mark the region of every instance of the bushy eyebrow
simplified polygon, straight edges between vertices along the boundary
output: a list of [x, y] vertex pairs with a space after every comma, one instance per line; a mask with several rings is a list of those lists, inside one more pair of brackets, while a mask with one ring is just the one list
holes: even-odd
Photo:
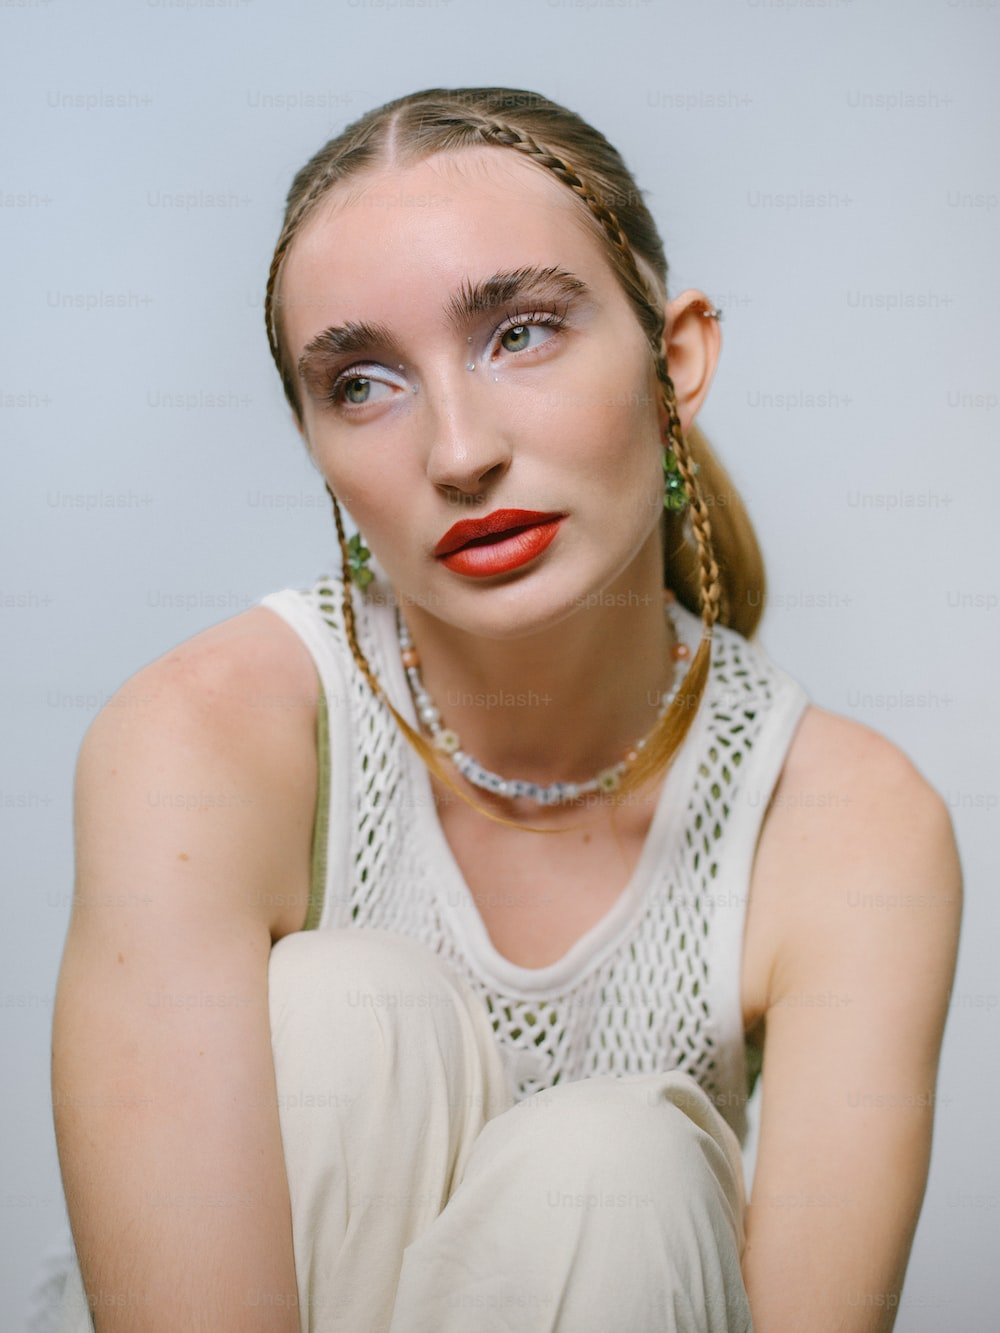
[[329, 359], [368, 353], [378, 348], [397, 356], [395, 344], [391, 334], [384, 325], [377, 325], [364, 321], [350, 321], [342, 325], [331, 326], [317, 335], [306, 344], [297, 364], [299, 374], [304, 382], [311, 387], [322, 381], [325, 364]]
[[480, 314], [495, 311], [515, 301], [530, 297], [534, 300], [567, 302], [589, 294], [589, 290], [583, 281], [571, 273], [556, 267], [542, 268], [528, 266], [517, 270], [497, 272], [487, 279], [478, 282], [464, 281], [459, 292], [448, 303], [447, 312], [450, 320], [458, 327]]
[[[546, 268], [528, 266], [517, 270], [499, 271], [481, 281], [464, 280], [458, 292], [448, 302], [445, 313], [456, 328], [460, 328], [479, 315], [491, 313], [517, 302], [560, 302], [565, 304], [590, 296], [590, 291], [585, 282], [571, 273], [554, 266]], [[299, 375], [308, 387], [322, 392], [328, 361], [346, 356], [371, 355], [376, 351], [402, 361], [396, 341], [387, 326], [361, 321], [350, 321], [324, 329], [307, 343], [297, 363]]]

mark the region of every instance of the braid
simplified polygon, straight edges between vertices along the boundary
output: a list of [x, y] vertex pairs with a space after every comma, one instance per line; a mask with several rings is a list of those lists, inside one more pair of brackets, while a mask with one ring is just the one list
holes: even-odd
[[[294, 372], [285, 362], [276, 313], [280, 307], [278, 280], [287, 253], [302, 224], [311, 214], [315, 206], [333, 187], [370, 154], [366, 152], [366, 141], [371, 135], [362, 132], [369, 128], [362, 122], [360, 129], [341, 152], [331, 155], [329, 145], [298, 173], [289, 192], [287, 212], [268, 273], [264, 307], [264, 316], [269, 348], [282, 380], [287, 399], [292, 406], [297, 418], [301, 418], [301, 405]], [[314, 161], [318, 169], [313, 173]]]
[[646, 314], [643, 325], [651, 343], [663, 402], [669, 417], [671, 443], [690, 503], [692, 524], [698, 550], [702, 596], [702, 618], [708, 635], [719, 616], [721, 593], [720, 573], [713, 551], [709, 514], [696, 479], [696, 470], [680, 426], [674, 385], [668, 374], [662, 346], [664, 318], [636, 262], [632, 248], [615, 213], [604, 204], [591, 186], [558, 155], [525, 132], [495, 121], [483, 122], [481, 133], [486, 143], [510, 146], [549, 170], [582, 201], [601, 226], [624, 270], [628, 292], [634, 304]]
[[497, 122], [486, 122], [481, 129], [485, 143], [509, 146], [545, 167], [576, 195], [600, 224], [610, 245], [621, 262], [626, 280], [627, 294], [636, 306], [644, 312], [643, 326], [654, 348], [658, 349], [664, 328], [664, 319], [636, 263], [632, 248], [617, 217], [604, 203], [589, 183], [582, 179], [578, 172], [548, 147], [540, 144], [528, 133]]
[[480, 131], [485, 142], [514, 148], [550, 171], [582, 201], [601, 226], [624, 271], [628, 295], [645, 316], [642, 322], [652, 347], [663, 402], [669, 417], [671, 442], [690, 503], [692, 524], [698, 548], [702, 597], [702, 617], [707, 635], [718, 618], [721, 594], [720, 573], [713, 551], [709, 514], [696, 479], [695, 467], [680, 426], [674, 385], [668, 374], [662, 344], [665, 326], [663, 314], [638, 266], [631, 246], [615, 213], [604, 204], [590, 184], [557, 154], [522, 130], [494, 121], [483, 121]]
[[381, 685], [371, 668], [357, 640], [355, 615], [353, 601], [349, 550], [340, 506], [331, 488], [327, 484], [326, 488], [332, 502], [338, 542], [341, 554], [342, 576], [342, 607], [346, 636], [354, 659], [373, 693], [388, 703]]
[[697, 545], [700, 571], [700, 582], [703, 595], [702, 619], [707, 633], [719, 618], [722, 595], [720, 573], [714, 552], [709, 514], [697, 478], [696, 466], [681, 428], [676, 400], [676, 390], [667, 372], [664, 358], [660, 355], [657, 359], [657, 375], [660, 382], [663, 401], [668, 413], [671, 444], [689, 500], [691, 523]]
[[268, 276], [265, 299], [264, 313], [267, 336], [272, 357], [278, 369], [286, 395], [291, 403], [297, 406], [299, 401], [297, 386], [285, 363], [275, 323], [275, 298], [277, 278], [286, 253], [297, 230], [296, 226], [286, 226], [275, 250]]
[[284, 356], [277, 324], [277, 308], [281, 305], [277, 290], [278, 277], [286, 255], [302, 223], [318, 200], [328, 189], [331, 183], [324, 174], [319, 174], [308, 193], [288, 216], [275, 250], [269, 270], [265, 297], [264, 314], [268, 342], [272, 357], [278, 369], [286, 395], [298, 417], [301, 409], [296, 379]]

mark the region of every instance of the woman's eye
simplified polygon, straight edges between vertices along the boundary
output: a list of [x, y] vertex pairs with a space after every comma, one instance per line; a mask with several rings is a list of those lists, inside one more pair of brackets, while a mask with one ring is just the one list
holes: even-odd
[[507, 352], [515, 353], [528, 350], [549, 339], [556, 332], [555, 320], [539, 319], [533, 322], [521, 322], [508, 326], [501, 334], [499, 339], [500, 345]]
[[501, 345], [508, 351], [516, 352], [523, 350], [530, 345], [530, 326], [524, 325], [515, 325], [504, 333], [501, 338]]
[[329, 398], [334, 404], [348, 408], [357, 408], [373, 405], [384, 400], [396, 388], [401, 387], [373, 375], [349, 372], [338, 377], [329, 392]]

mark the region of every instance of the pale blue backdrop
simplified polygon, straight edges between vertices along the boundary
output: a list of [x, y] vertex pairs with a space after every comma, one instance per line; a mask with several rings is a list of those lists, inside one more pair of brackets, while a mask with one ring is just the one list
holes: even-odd
[[952, 804], [969, 883], [965, 934], [943, 1064], [934, 1163], [900, 1318], [899, 1333], [995, 1328], [1000, 1171], [995, 1145], [1000, 1014], [995, 671], [999, 616], [994, 506], [997, 495], [998, 80], [998, 0], [620, 0], [429, 0], [418, 4], [307, 0], [26, 0], [0, 9], [4, 142], [0, 194], [3, 315], [0, 383], [4, 744], [0, 753], [0, 823], [4, 848], [2, 1178], [0, 1182], [0, 1325], [19, 1329], [42, 1255], [64, 1223], [47, 1088], [52, 995], [72, 896], [71, 789], [75, 751], [97, 708], [128, 675], [175, 643], [281, 586], [304, 584], [333, 561], [326, 499], [287, 417], [262, 333], [261, 292], [291, 173], [332, 133], [371, 105], [422, 86], [494, 83], [538, 89], [580, 111], [622, 148], [663, 225], [676, 290], [699, 284], [724, 308], [725, 355], [702, 421], [729, 463], [762, 535], [772, 581], [762, 640], [821, 704], [877, 727], [903, 747]]

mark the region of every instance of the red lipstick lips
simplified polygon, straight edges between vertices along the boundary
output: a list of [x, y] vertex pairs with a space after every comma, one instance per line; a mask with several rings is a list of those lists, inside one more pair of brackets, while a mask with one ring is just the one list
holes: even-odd
[[528, 563], [544, 551], [554, 538], [564, 515], [531, 511], [503, 509], [476, 520], [463, 520], [455, 524], [438, 542], [434, 553], [451, 571], [472, 577], [486, 577], [507, 572]]

